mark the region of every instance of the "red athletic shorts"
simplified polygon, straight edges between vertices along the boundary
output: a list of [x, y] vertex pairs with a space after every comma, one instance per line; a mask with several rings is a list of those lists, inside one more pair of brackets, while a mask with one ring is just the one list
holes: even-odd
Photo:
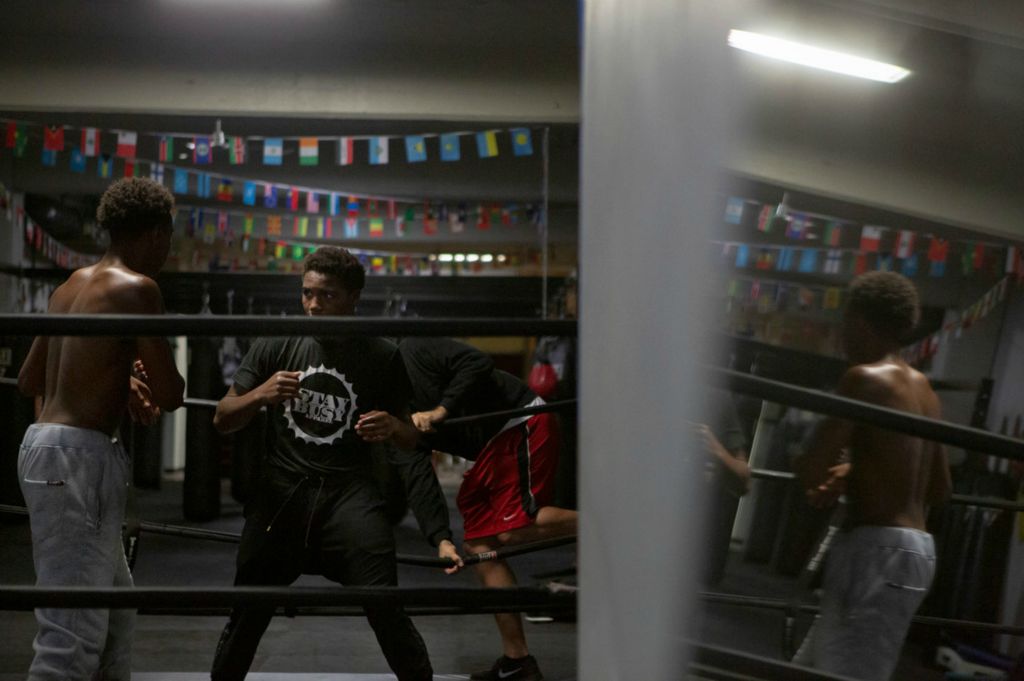
[[464, 539], [468, 540], [486, 537], [532, 524], [540, 507], [551, 505], [560, 444], [557, 422], [553, 413], [541, 413], [498, 434], [483, 449], [472, 467], [466, 472], [457, 497], [457, 504], [464, 521]]

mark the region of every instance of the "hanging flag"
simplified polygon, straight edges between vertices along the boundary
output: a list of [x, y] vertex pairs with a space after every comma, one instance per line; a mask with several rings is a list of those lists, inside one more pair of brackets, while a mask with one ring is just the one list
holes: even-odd
[[486, 230], [490, 228], [490, 211], [482, 204], [478, 204], [477, 209], [477, 228], [480, 230]]
[[277, 242], [275, 245], [274, 254], [275, 258], [279, 259], [283, 258], [284, 254], [287, 244], [284, 242]]
[[134, 176], [135, 168], [135, 164], [134, 159], [126, 159], [124, 165], [124, 172], [123, 176], [127, 178]]
[[217, 218], [217, 231], [219, 235], [223, 235], [226, 233], [228, 225], [228, 213], [225, 211], [218, 211]]
[[795, 249], [787, 247], [780, 248], [778, 257], [776, 263], [776, 269], [780, 271], [790, 271], [792, 267], [794, 258], [794, 253]]
[[928, 260], [931, 262], [945, 262], [948, 254], [948, 241], [935, 237], [933, 237], [929, 246], [928, 253]]
[[276, 208], [277, 204], [277, 195], [276, 188], [271, 184], [266, 184], [264, 190], [264, 206], [267, 208]]
[[246, 213], [244, 216], [243, 227], [243, 231], [245, 235], [252, 235], [254, 228], [254, 217], [252, 213]]
[[805, 273], [812, 273], [816, 271], [817, 267], [817, 257], [818, 249], [808, 248], [803, 250], [802, 248], [800, 260], [798, 267], [798, 272]]
[[349, 217], [354, 217], [358, 216], [360, 208], [358, 197], [354, 196], [349, 196], [347, 204], [347, 212]]
[[316, 234], [317, 238], [325, 238], [325, 222], [323, 217], [318, 217], [316, 225]]
[[913, 251], [916, 234], [911, 230], [899, 230], [898, 233], [895, 253], [895, 257], [902, 259], [908, 259]]
[[16, 145], [19, 131], [19, 127], [15, 121], [9, 121], [6, 125], [6, 140], [5, 144], [6, 148], [14, 148]]
[[728, 197], [725, 209], [724, 218], [725, 223], [740, 225], [742, 221], [743, 212], [745, 203], [743, 199], [738, 197]]
[[961, 271], [964, 276], [968, 276], [974, 273], [974, 257], [973, 246], [971, 242], [966, 242], [963, 250], [961, 254]]
[[882, 235], [885, 227], [866, 225], [862, 227], [860, 246], [860, 250], [865, 252], [872, 253], [879, 251]]
[[946, 260], [934, 260], [930, 262], [929, 273], [931, 277], [940, 277], [944, 276], [945, 270]]
[[267, 236], [280, 236], [282, 228], [282, 217], [279, 215], [269, 215], [267, 218]]
[[290, 187], [287, 191], [287, 198], [288, 206], [290, 211], [298, 211], [299, 205], [299, 190], [295, 187]]
[[842, 254], [840, 250], [832, 249], [827, 252], [824, 268], [824, 273], [835, 274], [841, 273]]
[[98, 175], [102, 178], [110, 178], [112, 174], [112, 168], [113, 164], [111, 156], [108, 154], [101, 154], [98, 158], [97, 165]]
[[150, 173], [150, 179], [160, 184], [163, 184], [165, 171], [164, 165], [157, 163], [151, 164]]
[[212, 148], [208, 137], [195, 137], [193, 140], [194, 147], [193, 152], [193, 162], [198, 165], [206, 165], [212, 163]]
[[371, 217], [369, 228], [370, 237], [375, 238], [384, 237], [383, 219], [379, 217]]
[[823, 306], [827, 310], [834, 310], [840, 308], [840, 289], [836, 287], [828, 287], [825, 292]]
[[255, 206], [256, 202], [256, 183], [247, 181], [243, 184], [243, 196], [242, 201], [244, 205]]
[[333, 238], [333, 229], [332, 218], [328, 217], [325, 221], [326, 225], [325, 226], [325, 238]]
[[1021, 262], [1021, 254], [1020, 249], [1015, 246], [1007, 246], [1007, 253], [1006, 268], [1004, 271], [1008, 274], [1016, 274], [1019, 270]]
[[771, 219], [773, 215], [773, 207], [769, 205], [764, 205], [758, 214], [757, 231], [764, 233], [770, 233]]
[[11, 122], [8, 124], [7, 145], [14, 148], [16, 157], [23, 157], [27, 146], [28, 134], [26, 127], [24, 125]]
[[346, 217], [345, 222], [345, 238], [358, 238], [358, 218], [354, 217]]
[[973, 265], [976, 270], [980, 270], [984, 266], [985, 260], [985, 248], [983, 243], [979, 242], [975, 244], [973, 251]]
[[744, 268], [748, 267], [749, 261], [749, 246], [745, 244], [739, 244], [737, 248], [736, 257], [734, 266], [737, 268]]
[[312, 190], [307, 193], [306, 210], [307, 213], [318, 213], [320, 209], [319, 206], [319, 199], [317, 193]]
[[876, 265], [876, 269], [879, 271], [893, 271], [893, 259], [891, 253], [880, 253], [877, 258]]
[[460, 233], [464, 231], [464, 222], [460, 220], [460, 212], [455, 210], [454, 210], [449, 213], [448, 218], [449, 227], [451, 233]]
[[197, 173], [197, 195], [201, 198], [210, 198], [211, 194], [211, 176], [206, 173]]
[[790, 239], [799, 240], [803, 239], [808, 231], [812, 224], [811, 220], [803, 214], [795, 213], [789, 216], [777, 216], [777, 212], [775, 217], [783, 217], [786, 221], [785, 236]]
[[515, 156], [529, 156], [533, 154], [533, 150], [531, 132], [528, 128], [513, 128], [509, 131], [511, 136], [513, 152]]
[[307, 216], [297, 217], [296, 220], [299, 226], [298, 231], [298, 235], [301, 237], [308, 237], [308, 229], [309, 219]]
[[774, 253], [771, 249], [765, 248], [761, 248], [755, 263], [755, 269], [762, 270], [768, 270], [773, 268], [775, 259]]
[[314, 137], [303, 137], [299, 139], [299, 164], [305, 166], [314, 166], [318, 165], [318, 155], [319, 145], [318, 138]]
[[43, 149], [49, 151], [58, 152], [64, 150], [64, 130], [63, 126], [44, 126], [43, 131]]
[[389, 146], [387, 137], [369, 137], [369, 163], [373, 165], [381, 165], [388, 164], [389, 160]]
[[388, 200], [386, 209], [387, 213], [387, 218], [390, 220], [394, 220], [397, 215], [397, 206], [395, 200]]
[[49, 167], [53, 167], [56, 165], [57, 153], [56, 151], [47, 149], [42, 149], [41, 162], [43, 166]]
[[136, 154], [137, 136], [137, 132], [127, 131], [119, 131], [117, 134], [117, 139], [116, 156], [124, 158], [134, 158]]
[[174, 161], [173, 137], [169, 136], [160, 136], [158, 146], [158, 160], [166, 163]]
[[367, 199], [367, 212], [371, 217], [377, 215], [379, 211], [378, 206], [378, 200], [374, 199]]
[[394, 221], [395, 233], [396, 237], [404, 237], [406, 229], [406, 218], [404, 214], [400, 215], [397, 215]]
[[263, 161], [263, 165], [273, 165], [277, 166], [282, 165], [283, 153], [283, 138], [268, 138], [264, 140]]
[[340, 196], [336, 193], [332, 192], [330, 195], [329, 206], [329, 213], [332, 217], [338, 215], [340, 208]]
[[188, 194], [188, 171], [180, 168], [174, 168], [174, 176], [173, 191], [177, 194]]
[[477, 149], [479, 158], [488, 158], [498, 156], [498, 150], [496, 136], [495, 132], [491, 131], [481, 132], [476, 134]]
[[338, 143], [337, 161], [338, 165], [346, 166], [351, 164], [353, 160], [353, 139], [350, 137], [340, 137]]
[[839, 246], [841, 242], [841, 226], [839, 222], [835, 221], [828, 221], [825, 226], [823, 238], [823, 245], [833, 247]]
[[911, 253], [910, 255], [903, 258], [901, 269], [901, 273], [908, 278], [916, 277], [918, 272], [918, 255], [915, 253]]
[[96, 156], [99, 152], [100, 143], [99, 138], [99, 130], [96, 128], [83, 128], [81, 136], [81, 152], [83, 156], [88, 157]]
[[440, 157], [442, 161], [460, 161], [460, 137], [458, 134], [450, 133], [440, 135]]
[[227, 178], [220, 178], [217, 188], [217, 199], [221, 201], [229, 202], [233, 200], [233, 184], [231, 179]]
[[247, 153], [247, 143], [245, 137], [236, 136], [228, 138], [229, 163], [233, 165], [241, 165], [246, 163]]
[[79, 148], [72, 148], [70, 156], [70, 171], [78, 173], [84, 173], [86, 162], [86, 158]]
[[412, 163], [427, 161], [427, 154], [425, 140], [423, 136], [415, 135], [417, 136], [405, 136], [405, 145], [407, 157], [407, 162]]
[[867, 261], [867, 254], [863, 253], [856, 253], [854, 260], [854, 268], [853, 272], [855, 276], [866, 272], [868, 268]]
[[143, 169], [143, 164], [144, 162], [137, 159], [132, 159], [132, 168], [131, 177], [144, 177], [145, 173]]

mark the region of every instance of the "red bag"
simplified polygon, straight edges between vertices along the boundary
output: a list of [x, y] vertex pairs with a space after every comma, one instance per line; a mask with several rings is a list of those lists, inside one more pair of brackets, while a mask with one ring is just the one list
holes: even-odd
[[548, 400], [555, 394], [558, 382], [558, 377], [554, 368], [550, 363], [544, 362], [536, 362], [531, 369], [528, 377], [527, 384], [532, 391], [544, 400]]

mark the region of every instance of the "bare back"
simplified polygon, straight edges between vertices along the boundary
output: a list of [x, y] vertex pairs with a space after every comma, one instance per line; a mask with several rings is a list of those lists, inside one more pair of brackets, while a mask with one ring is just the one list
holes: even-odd
[[[948, 493], [948, 469], [941, 446], [933, 442], [860, 423], [853, 426], [851, 441], [851, 467], [847, 489], [852, 521], [857, 524], [907, 527], [924, 530], [927, 504], [936, 502]], [[884, 360], [873, 364], [859, 365], [849, 371], [856, 376], [846, 384], [853, 386], [847, 396], [897, 410], [932, 418], [940, 418], [940, 403], [924, 375], [900, 361]]]
[[[43, 409], [39, 417], [40, 422], [56, 423], [98, 430], [112, 435], [116, 429], [127, 406], [132, 363], [140, 355], [136, 338], [54, 336], [36, 338], [36, 344], [45, 344], [45, 388]], [[105, 314], [158, 312], [145, 302], [153, 296], [145, 290], [156, 286], [152, 280], [119, 264], [106, 264], [102, 263], [78, 270], [53, 293], [48, 309], [48, 314]]]

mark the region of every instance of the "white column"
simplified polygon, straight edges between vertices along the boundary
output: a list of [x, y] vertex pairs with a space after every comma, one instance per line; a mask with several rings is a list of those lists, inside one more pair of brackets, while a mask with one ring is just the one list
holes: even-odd
[[725, 2], [678, 0], [588, 0], [584, 5], [584, 50], [581, 145], [581, 411], [580, 474], [581, 519], [579, 678], [594, 681], [636, 679], [653, 681], [683, 678], [688, 654], [681, 642], [694, 602], [693, 576], [703, 557], [698, 538], [702, 522], [701, 481], [688, 474], [682, 456], [690, 430], [685, 422], [704, 393], [687, 361], [696, 359], [705, 322], [705, 302], [725, 291], [708, 268], [707, 230], [721, 216], [711, 215], [723, 123], [720, 90], [727, 88]]

